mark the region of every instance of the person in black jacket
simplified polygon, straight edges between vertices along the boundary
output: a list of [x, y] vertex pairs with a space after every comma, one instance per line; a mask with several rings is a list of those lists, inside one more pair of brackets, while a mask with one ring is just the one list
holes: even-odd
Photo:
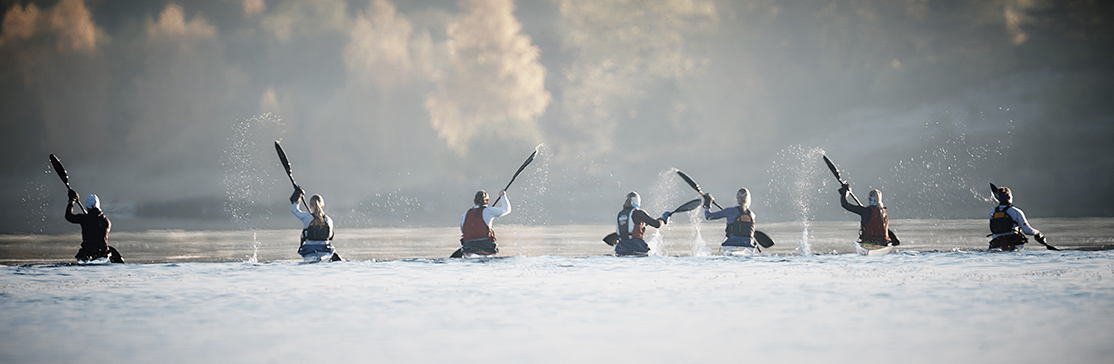
[[615, 247], [615, 255], [647, 255], [650, 249], [644, 240], [645, 230], [646, 225], [658, 228], [666, 224], [671, 213], [667, 211], [663, 213], [661, 217], [657, 219], [650, 217], [646, 211], [639, 208], [640, 202], [640, 196], [635, 192], [630, 192], [627, 196], [623, 209], [618, 213], [616, 229], [619, 239]]
[[69, 200], [66, 208], [65, 219], [70, 222], [82, 226], [82, 240], [81, 247], [75, 258], [80, 262], [87, 262], [106, 257], [113, 263], [124, 263], [123, 258], [116, 249], [107, 243], [109, 233], [111, 229], [111, 222], [100, 209], [100, 202], [98, 196], [91, 193], [85, 201], [89, 209], [86, 213], [75, 214], [71, 211], [80, 196], [71, 188], [68, 192]]

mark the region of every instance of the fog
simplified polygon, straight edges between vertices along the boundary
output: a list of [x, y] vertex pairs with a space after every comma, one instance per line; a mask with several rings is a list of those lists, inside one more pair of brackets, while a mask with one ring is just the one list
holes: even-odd
[[539, 143], [539, 156], [507, 192], [516, 210], [499, 223], [546, 224], [610, 222], [628, 191], [639, 191], [659, 211], [697, 196], [670, 172], [683, 169], [727, 206], [738, 187], [750, 187], [760, 221], [852, 219], [838, 207], [837, 185], [819, 157], [832, 157], [858, 194], [882, 188], [891, 218], [982, 218], [992, 207], [987, 182], [1012, 187], [1017, 205], [1034, 217], [1114, 216], [1114, 157], [1105, 152], [1114, 133], [1113, 28], [1108, 24], [1114, 3], [1076, 1], [602, 1], [592, 0], [512, 1], [264, 0], [186, 2], [64, 0], [60, 1], [0, 1], [0, 122], [6, 154], [1, 160], [0, 232], [50, 232], [74, 230], [62, 218], [66, 191], [47, 161], [51, 152], [61, 158], [78, 193], [98, 193], [116, 229], [177, 228], [253, 228], [294, 226], [287, 199], [292, 189], [272, 146], [280, 140], [291, 162], [295, 179], [311, 194], [321, 194], [339, 226], [455, 225], [477, 189], [497, 192]]

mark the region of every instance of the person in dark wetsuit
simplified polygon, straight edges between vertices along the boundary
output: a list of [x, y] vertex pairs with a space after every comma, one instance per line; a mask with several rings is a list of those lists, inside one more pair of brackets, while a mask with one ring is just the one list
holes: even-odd
[[710, 194], [704, 194], [704, 212], [706, 220], [726, 219], [728, 223], [725, 230], [726, 238], [721, 244], [721, 248], [725, 253], [733, 249], [742, 248], [753, 248], [757, 246], [754, 236], [755, 230], [755, 213], [750, 210], [751, 200], [749, 190], [741, 187], [736, 194], [738, 204], [731, 208], [723, 209], [714, 213], [709, 210], [713, 199]]
[[869, 249], [875, 249], [887, 246], [893, 243], [888, 234], [888, 218], [885, 207], [882, 202], [881, 191], [876, 189], [870, 191], [867, 206], [852, 205], [847, 201], [847, 197], [850, 193], [850, 186], [844, 183], [839, 190], [841, 197], [841, 206], [848, 211], [858, 214], [861, 218], [860, 233], [859, 243], [865, 245]]
[[113, 263], [124, 263], [123, 259], [118, 251], [107, 243], [109, 233], [111, 229], [111, 222], [100, 209], [100, 200], [95, 194], [90, 194], [86, 200], [88, 212], [80, 214], [74, 214], [72, 210], [79, 197], [75, 191], [71, 189], [68, 192], [69, 201], [66, 208], [65, 219], [69, 222], [80, 225], [82, 229], [82, 240], [81, 247], [75, 257], [79, 262], [86, 262], [106, 257]]
[[298, 186], [290, 199], [292, 206], [292, 213], [304, 224], [298, 253], [308, 262], [318, 262], [326, 258], [331, 261], [341, 261], [342, 259], [331, 243], [334, 236], [333, 222], [331, 218], [325, 214], [323, 196], [315, 194], [311, 197], [307, 204], [310, 212], [301, 211], [298, 202], [304, 194], [304, 190]]
[[504, 190], [499, 192], [502, 207], [487, 207], [489, 196], [484, 190], [475, 192], [474, 201], [474, 206], [462, 214], [460, 225], [462, 236], [461, 241], [462, 247], [460, 253], [467, 255], [493, 255], [498, 252], [495, 235], [492, 228], [494, 218], [504, 216], [510, 213], [512, 209], [509, 200]]
[[640, 204], [640, 196], [635, 192], [630, 192], [627, 196], [623, 209], [618, 213], [616, 231], [619, 238], [614, 250], [616, 255], [647, 255], [650, 249], [644, 240], [646, 225], [658, 228], [666, 224], [671, 214], [669, 211], [664, 212], [660, 218], [656, 219], [650, 217], [646, 211], [639, 208]]
[[1045, 238], [1040, 231], [1030, 226], [1023, 212], [1012, 204], [1012, 194], [1008, 187], [999, 187], [995, 192], [996, 197], [999, 201], [999, 205], [990, 213], [990, 227], [992, 239], [989, 244], [989, 249], [1000, 249], [1004, 251], [1021, 250], [1028, 241], [1025, 234], [1032, 235], [1039, 242], [1045, 243]]

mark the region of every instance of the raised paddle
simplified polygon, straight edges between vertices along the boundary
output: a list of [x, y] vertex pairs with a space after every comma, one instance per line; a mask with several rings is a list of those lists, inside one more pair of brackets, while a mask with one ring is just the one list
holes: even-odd
[[[683, 204], [678, 207], [671, 212], [670, 215], [676, 214], [677, 213], [690, 211], [695, 209], [700, 206], [702, 202], [701, 199], [694, 199]], [[618, 234], [615, 232], [613, 232], [604, 237], [603, 241], [609, 245], [613, 246], [618, 243], [619, 238]]]
[[[275, 140], [275, 147], [281, 163], [285, 170], [294, 188], [297, 189], [299, 188], [292, 176], [292, 172], [291, 165], [288, 159], [279, 142]], [[300, 197], [300, 199], [303, 204], [307, 208], [307, 212], [309, 209], [308, 204], [304, 201], [304, 196]]]
[[[831, 160], [825, 155], [822, 155], [823, 159], [826, 164], [837, 180], [843, 185], [850, 185], [841, 178], [841, 173]], [[897, 236], [892, 229], [888, 229], [888, 235], [894, 246], [901, 244]], [[861, 202], [857, 198], [851, 191], [848, 191], [849, 194], [856, 203], [857, 205], [862, 206]]]
[[[506, 186], [502, 191], [506, 191], [511, 185], [519, 175], [534, 159], [541, 145], [539, 144], [534, 151], [523, 163], [517, 170], [514, 174], [511, 179]], [[463, 247], [459, 248], [450, 255], [450, 258], [463, 258]], [[491, 205], [493, 207], [501, 200], [502, 196], [501, 194]]]
[[[523, 163], [514, 174], [511, 179], [503, 190], [504, 191], [508, 189], [517, 177], [534, 159], [536, 155], [541, 144], [539, 144], [534, 151]], [[498, 196], [496, 200], [492, 204], [493, 207], [499, 202], [502, 196]]]
[[[69, 191], [72, 190], [68, 181], [68, 174], [64, 167], [59, 160], [54, 154], [50, 154], [49, 157], [53, 167], [56, 172]], [[80, 201], [81, 200], [76, 201], [78, 205], [81, 209], [83, 213], [87, 213], [86, 209]]]
[[[774, 245], [773, 240], [766, 234], [760, 231], [755, 231], [755, 238], [762, 247], [768, 248]], [[701, 195], [704, 196], [705, 194], [694, 180], [682, 171], [677, 170], [678, 175], [688, 184]], [[722, 210], [723, 209], [713, 198], [712, 202], [716, 207]]]
[[[1057, 248], [1046, 243], [1045, 239], [1042, 234], [1039, 238], [1035, 239], [1036, 241], [1044, 246], [1049, 250], [1057, 251], [1061, 250]], [[990, 182], [990, 186], [992, 190], [992, 194], [996, 195], [998, 190], [998, 188], [995, 184], [991, 183]]]
[[[705, 194], [697, 183], [685, 173], [677, 169], [677, 174], [688, 184], [702, 196], [706, 195]], [[717, 203], [713, 200], [712, 203], [718, 208], [722, 210], [723, 208]]]

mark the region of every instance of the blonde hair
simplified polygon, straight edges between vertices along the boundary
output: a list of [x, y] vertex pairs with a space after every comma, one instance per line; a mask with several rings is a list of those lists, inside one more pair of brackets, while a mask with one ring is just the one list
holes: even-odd
[[749, 190], [746, 188], [740, 188], [737, 193], [737, 201], [744, 210], [748, 210], [751, 204], [751, 200]]
[[880, 207], [884, 207], [882, 200], [882, 198], [881, 191], [877, 189], [874, 189], [869, 192], [869, 198], [872, 199], [875, 204]]
[[325, 218], [323, 197], [318, 194], [314, 194], [309, 200], [307, 204], [311, 214], [314, 216], [314, 222], [322, 223], [322, 224], [326, 222]]

